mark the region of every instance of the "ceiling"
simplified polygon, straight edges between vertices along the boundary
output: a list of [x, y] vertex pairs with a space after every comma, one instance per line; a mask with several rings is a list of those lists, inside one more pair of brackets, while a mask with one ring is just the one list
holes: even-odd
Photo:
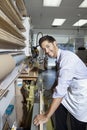
[[[43, 7], [42, 2], [44, 0], [25, 0], [25, 4], [27, 9], [27, 13], [31, 18], [32, 24], [34, 29], [59, 29], [57, 28], [62, 29], [77, 29], [77, 27], [73, 27], [72, 25], [80, 19], [82, 18], [83, 19], [87, 19], [87, 8], [78, 8], [78, 7], [81, 3], [84, 0], [62, 0], [62, 2], [60, 6], [61, 7]], [[65, 23], [60, 27], [52, 27], [51, 25], [53, 21], [54, 18], [62, 18], [66, 19]], [[87, 24], [80, 28], [82, 29], [86, 29], [87, 31]]]

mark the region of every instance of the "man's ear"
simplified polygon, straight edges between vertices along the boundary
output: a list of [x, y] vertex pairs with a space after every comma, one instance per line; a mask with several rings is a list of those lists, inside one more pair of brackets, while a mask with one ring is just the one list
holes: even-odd
[[54, 46], [57, 46], [57, 42], [55, 41], [53, 42]]

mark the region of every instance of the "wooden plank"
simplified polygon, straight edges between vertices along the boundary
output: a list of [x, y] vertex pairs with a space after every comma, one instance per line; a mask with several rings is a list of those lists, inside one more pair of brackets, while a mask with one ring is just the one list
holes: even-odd
[[23, 16], [27, 16], [27, 11], [25, 5], [24, 0], [16, 0], [16, 4], [19, 10], [22, 15]]
[[19, 17], [22, 21], [22, 16], [17, 7], [16, 4], [15, 0], [10, 0], [10, 3]]
[[0, 28], [1, 28], [7, 31], [20, 38], [24, 40], [25, 40], [25, 38], [21, 32], [14, 24], [4, 13], [4, 11], [3, 13], [0, 9]]
[[[41, 90], [40, 93], [40, 114], [42, 114], [44, 107], [43, 109], [44, 105], [43, 96], [43, 92]], [[40, 130], [43, 130], [43, 124], [40, 124]]]
[[26, 81], [27, 80], [32, 81], [36, 81], [37, 79], [38, 78], [32, 77], [26, 77], [22, 76], [24, 77], [20, 76], [18, 77], [21, 78]]
[[[25, 47], [23, 45], [15, 44], [13, 44], [10, 42], [0, 40], [0, 49], [4, 49], [5, 50], [9, 49], [13, 50], [14, 49], [18, 50], [19, 49], [23, 49]], [[8, 53], [8, 52], [7, 51], [7, 53]]]
[[14, 9], [11, 3], [11, 0], [1, 0], [0, 3], [0, 8], [7, 16], [8, 17], [9, 17], [14, 24], [20, 29], [24, 30], [25, 32], [25, 28], [19, 16], [15, 10]]
[[[9, 42], [9, 43], [16, 44], [21, 46], [25, 46], [25, 44], [23, 40], [18, 38], [15, 36], [11, 34], [0, 28], [0, 41]], [[0, 42], [0, 43], [1, 43], [2, 42]]]

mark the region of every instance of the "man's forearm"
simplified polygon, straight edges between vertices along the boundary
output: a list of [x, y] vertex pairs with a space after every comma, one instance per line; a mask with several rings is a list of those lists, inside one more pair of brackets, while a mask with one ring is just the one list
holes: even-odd
[[46, 113], [47, 118], [50, 118], [59, 106], [62, 100], [62, 98], [54, 98], [51, 105], [49, 109]]

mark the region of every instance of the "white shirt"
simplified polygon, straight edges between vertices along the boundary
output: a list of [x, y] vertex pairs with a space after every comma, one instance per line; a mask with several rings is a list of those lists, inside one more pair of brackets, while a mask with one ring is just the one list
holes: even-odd
[[58, 84], [55, 88], [53, 95], [53, 98], [62, 97], [64, 97], [62, 101], [62, 103], [66, 108], [74, 117], [80, 121], [87, 122], [87, 68], [83, 62], [79, 59], [77, 55], [76, 55], [70, 51], [62, 50], [60, 49], [58, 50], [57, 61], [59, 65], [58, 74]]

